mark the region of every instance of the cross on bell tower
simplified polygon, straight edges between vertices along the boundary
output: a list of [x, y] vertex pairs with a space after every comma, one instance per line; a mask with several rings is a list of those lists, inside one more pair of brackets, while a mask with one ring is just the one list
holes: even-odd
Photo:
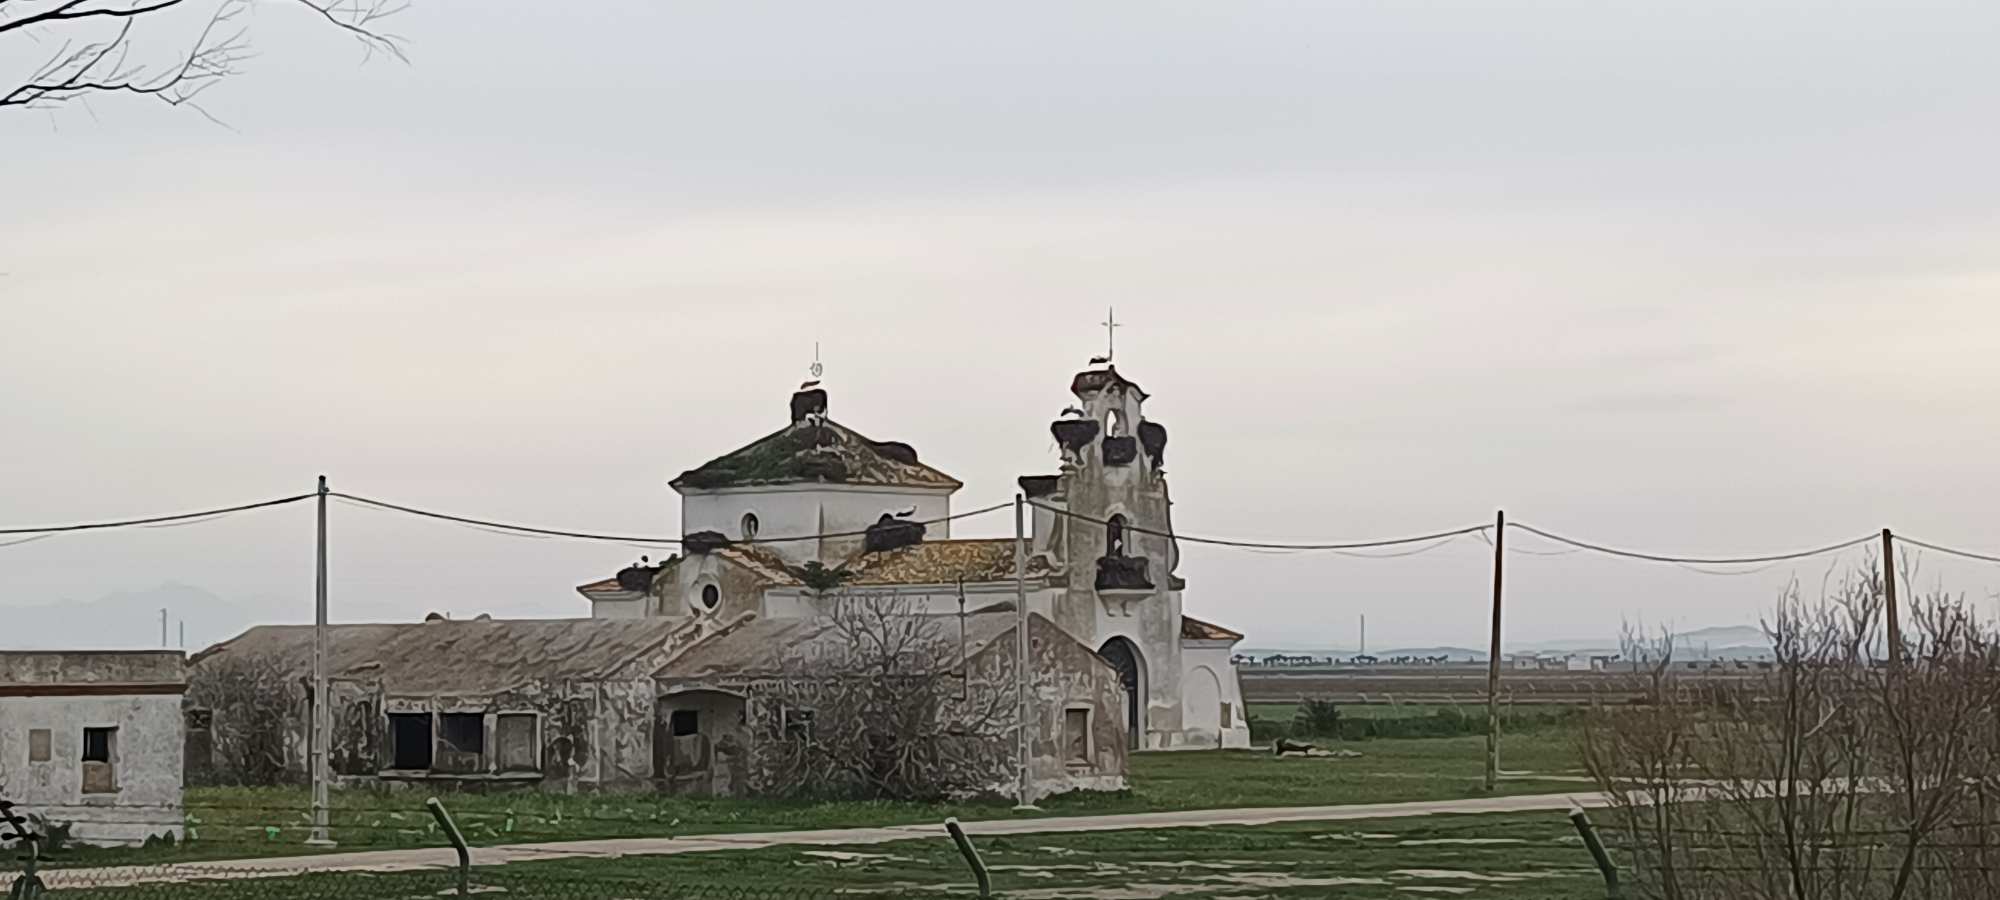
[[1115, 354], [1115, 329], [1120, 326], [1115, 320], [1115, 308], [1107, 306], [1107, 320], [1101, 324], [1107, 329], [1107, 352], [1103, 358], [1103, 362], [1108, 364], [1113, 361]]

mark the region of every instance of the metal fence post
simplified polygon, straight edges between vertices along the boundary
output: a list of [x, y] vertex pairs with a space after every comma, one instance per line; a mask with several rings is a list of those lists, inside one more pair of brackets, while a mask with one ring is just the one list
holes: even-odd
[[1592, 856], [1605, 882], [1605, 896], [1610, 900], [1617, 900], [1622, 897], [1617, 870], [1583, 809], [1579, 807], [1571, 809], [1569, 817]]
[[426, 800], [426, 806], [455, 848], [458, 857], [457, 876], [457, 892], [460, 897], [469, 896], [469, 849], [462, 835], [448, 812], [439, 800], [434, 797]]
[[946, 820], [945, 825], [947, 830], [974, 873], [977, 883], [979, 897], [988, 898], [992, 896], [990, 875], [985, 865], [957, 819], [953, 817]]

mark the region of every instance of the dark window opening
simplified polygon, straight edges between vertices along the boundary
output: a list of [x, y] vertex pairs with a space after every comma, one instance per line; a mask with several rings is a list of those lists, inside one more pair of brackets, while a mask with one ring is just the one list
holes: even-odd
[[715, 585], [711, 584], [703, 586], [701, 594], [701, 603], [705, 609], [714, 610], [719, 604], [720, 599], [719, 588]]
[[746, 513], [741, 519], [741, 532], [743, 540], [753, 540], [757, 537], [760, 527], [759, 518], [753, 513]]
[[684, 737], [699, 734], [699, 711], [685, 709], [672, 711], [669, 724], [670, 734], [674, 737]]
[[438, 715], [438, 729], [439, 743], [438, 758], [434, 763], [435, 768], [458, 773], [482, 771], [484, 767], [485, 741], [484, 716], [479, 713], [447, 713]]
[[812, 709], [785, 709], [783, 716], [783, 728], [785, 739], [795, 741], [808, 742], [812, 739], [815, 713]]
[[87, 762], [108, 763], [112, 762], [112, 746], [116, 728], [85, 728], [81, 761]]
[[393, 713], [388, 716], [392, 761], [391, 768], [399, 770], [429, 770], [432, 765], [433, 750], [432, 717], [427, 713]]
[[88, 794], [117, 792], [117, 782], [115, 772], [116, 728], [85, 728], [83, 735], [82, 758], [82, 792]]
[[1112, 515], [1106, 524], [1107, 548], [1106, 555], [1112, 557], [1122, 557], [1126, 555], [1126, 518], [1122, 515]]

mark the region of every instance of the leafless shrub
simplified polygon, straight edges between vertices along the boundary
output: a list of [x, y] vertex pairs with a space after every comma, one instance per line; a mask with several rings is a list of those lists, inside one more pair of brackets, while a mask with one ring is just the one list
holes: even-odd
[[221, 785], [266, 785], [283, 783], [292, 778], [292, 768], [287, 765], [292, 724], [305, 699], [303, 687], [287, 677], [280, 660], [261, 656], [243, 656], [221, 653], [193, 668], [184, 704], [191, 711], [202, 711], [210, 726], [211, 755], [208, 761], [189, 760], [189, 769], [200, 781]]
[[976, 663], [963, 659], [957, 635], [946, 627], [950, 617], [923, 615], [906, 601], [880, 596], [841, 596], [822, 599], [824, 635], [787, 655], [785, 677], [774, 687], [772, 700], [758, 704], [757, 779], [767, 791], [777, 794], [899, 799], [938, 799], [986, 792], [1005, 784], [1012, 770], [1014, 708], [1011, 688], [1011, 655], [1001, 662], [989, 653]]
[[1647, 703], [1595, 712], [1582, 737], [1586, 766], [1615, 804], [1613, 819], [1635, 873], [1638, 896], [1685, 900], [1746, 897], [1816, 900], [2000, 897], [2000, 756], [2000, 636], [1979, 624], [1964, 599], [1937, 592], [1911, 600], [1903, 613], [1901, 662], [1885, 653], [1883, 579], [1872, 567], [1826, 587], [1820, 600], [1808, 603], [1793, 584], [1766, 625], [1776, 664], [1748, 678], [1678, 679], [1666, 651], [1646, 673]]

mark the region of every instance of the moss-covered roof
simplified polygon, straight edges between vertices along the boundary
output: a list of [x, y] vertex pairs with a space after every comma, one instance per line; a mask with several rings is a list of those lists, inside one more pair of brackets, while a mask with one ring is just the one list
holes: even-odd
[[936, 469], [916, 461], [915, 452], [905, 445], [871, 440], [846, 427], [826, 419], [808, 419], [793, 424], [744, 447], [681, 474], [670, 483], [674, 488], [711, 489], [770, 484], [805, 483], [830, 483], [945, 488], [960, 488], [961, 482]]

